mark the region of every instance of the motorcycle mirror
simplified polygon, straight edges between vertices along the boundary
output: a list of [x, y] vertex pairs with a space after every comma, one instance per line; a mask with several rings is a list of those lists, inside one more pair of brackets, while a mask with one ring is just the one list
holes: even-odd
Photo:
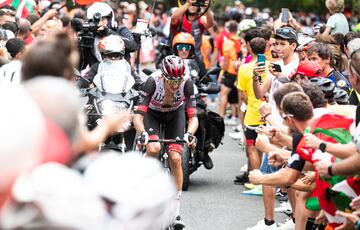
[[206, 75], [211, 75], [218, 74], [221, 70], [221, 68], [217, 67], [213, 67], [207, 71]]
[[149, 68], [145, 68], [141, 71], [144, 73], [149, 76], [154, 72], [156, 71], [154, 70]]
[[190, 76], [193, 78], [197, 78], [198, 76], [198, 72], [195, 70], [191, 70], [190, 72]]
[[215, 94], [220, 92], [220, 86], [215, 83], [209, 82], [211, 83], [209, 83], [204, 87], [202, 87], [202, 92], [210, 94]]
[[201, 79], [200, 82], [201, 82], [205, 79], [207, 79], [209, 75], [218, 75], [221, 70], [221, 68], [217, 67], [213, 67], [209, 69], [206, 73]]

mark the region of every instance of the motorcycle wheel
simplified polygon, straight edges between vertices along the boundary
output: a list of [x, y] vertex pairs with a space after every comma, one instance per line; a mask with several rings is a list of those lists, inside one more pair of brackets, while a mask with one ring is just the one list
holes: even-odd
[[190, 165], [189, 160], [190, 162], [191, 149], [187, 147], [184, 147], [184, 150], [182, 154], [182, 162], [183, 180], [182, 190], [185, 191], [187, 191], [189, 186], [190, 180]]

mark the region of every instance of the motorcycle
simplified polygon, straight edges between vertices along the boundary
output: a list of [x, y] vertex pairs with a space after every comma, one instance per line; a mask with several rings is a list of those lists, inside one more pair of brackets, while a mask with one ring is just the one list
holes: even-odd
[[[88, 127], [90, 130], [101, 124], [103, 116], [114, 114], [121, 111], [128, 110], [132, 110], [139, 96], [138, 92], [132, 88], [135, 84], [135, 80], [131, 75], [131, 70], [129, 65], [124, 59], [115, 61], [113, 60], [104, 59], [99, 65], [98, 71], [93, 80], [94, 87], [87, 90], [87, 95], [89, 99], [86, 108], [86, 112], [88, 116]], [[109, 137], [104, 143], [99, 146], [99, 151], [109, 149], [118, 151], [122, 153], [133, 149], [136, 143], [135, 141], [136, 132], [129, 121], [129, 123], [120, 128], [117, 133]]]
[[[191, 63], [189, 63], [190, 70], [190, 75], [194, 83], [194, 88], [196, 99], [197, 114], [199, 122], [199, 126], [195, 134], [197, 141], [197, 145], [195, 149], [185, 147], [182, 156], [183, 181], [183, 185], [182, 189], [185, 191], [188, 189], [190, 181], [190, 175], [197, 170], [201, 166], [206, 155], [207, 154], [217, 148], [219, 144], [219, 140], [212, 140], [212, 129], [214, 128], [212, 122], [214, 117], [219, 118], [219, 115], [213, 112], [207, 110], [207, 104], [206, 99], [209, 94], [217, 94], [220, 90], [220, 86], [212, 82], [209, 75], [216, 74], [220, 73], [220, 68], [215, 67], [209, 70], [204, 76], [200, 77], [197, 70], [191, 68]], [[217, 122], [220, 122], [220, 127], [223, 126], [223, 129], [220, 129], [216, 135], [213, 133], [214, 135], [221, 139], [224, 135], [224, 126], [222, 118]]]

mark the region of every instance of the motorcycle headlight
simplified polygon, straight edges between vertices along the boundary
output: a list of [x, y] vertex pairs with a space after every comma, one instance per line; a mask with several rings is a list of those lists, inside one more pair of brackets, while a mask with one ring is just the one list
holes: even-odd
[[105, 115], [109, 115], [117, 113], [127, 109], [127, 104], [123, 102], [115, 102], [109, 99], [105, 99], [99, 103], [99, 109], [101, 113], [101, 114]]

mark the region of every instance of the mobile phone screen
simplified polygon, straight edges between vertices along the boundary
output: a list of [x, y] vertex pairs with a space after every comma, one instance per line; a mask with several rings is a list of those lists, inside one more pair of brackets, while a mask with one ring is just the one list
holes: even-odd
[[281, 20], [282, 22], [287, 24], [289, 19], [289, 9], [287, 8], [282, 8], [282, 16]]
[[272, 65], [275, 71], [278, 72], [282, 72], [281, 66], [278, 64], [274, 64]]
[[257, 62], [262, 62], [261, 66], [264, 66], [265, 64], [266, 58], [264, 54], [258, 54]]

